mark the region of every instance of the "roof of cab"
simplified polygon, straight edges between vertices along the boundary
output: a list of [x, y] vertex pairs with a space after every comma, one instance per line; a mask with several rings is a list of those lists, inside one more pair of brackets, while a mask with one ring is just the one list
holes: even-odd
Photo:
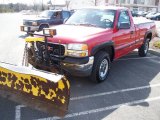
[[56, 12], [63, 11], [70, 11], [68, 10], [56, 9], [51, 9], [49, 10], [45, 10], [48, 11], [52, 11]]
[[115, 10], [125, 10], [129, 9], [125, 7], [113, 6], [93, 6], [89, 7], [85, 7], [85, 8], [94, 9], [99, 9], [106, 10], [104, 9]]

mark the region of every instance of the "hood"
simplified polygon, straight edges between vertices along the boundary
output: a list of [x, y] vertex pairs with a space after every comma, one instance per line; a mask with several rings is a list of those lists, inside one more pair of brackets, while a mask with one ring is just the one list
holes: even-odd
[[107, 29], [95, 27], [84, 26], [72, 25], [67, 25], [63, 24], [65, 25], [54, 26], [53, 29], [56, 29], [57, 35], [52, 38], [48, 38], [49, 42], [58, 42], [60, 39], [61, 43], [67, 44], [68, 43], [82, 43], [86, 42], [87, 44], [87, 41], [98, 38], [99, 40], [101, 36], [102, 37], [106, 36], [106, 35], [110, 30], [111, 29]]
[[23, 20], [25, 21], [40, 21], [49, 20], [51, 18], [39, 17], [33, 17], [31, 18], [27, 18]]

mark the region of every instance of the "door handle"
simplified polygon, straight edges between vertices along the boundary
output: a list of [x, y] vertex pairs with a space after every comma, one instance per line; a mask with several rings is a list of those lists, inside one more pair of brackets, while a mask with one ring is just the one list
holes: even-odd
[[131, 31], [130, 34], [134, 34], [134, 31]]

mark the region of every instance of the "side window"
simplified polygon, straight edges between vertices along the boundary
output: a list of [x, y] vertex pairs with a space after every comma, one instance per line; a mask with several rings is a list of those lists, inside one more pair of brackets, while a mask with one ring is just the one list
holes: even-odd
[[54, 12], [54, 19], [61, 19], [61, 12], [57, 11], [59, 12]]
[[69, 18], [70, 16], [69, 12], [65, 11], [62, 12], [63, 15], [63, 19]]
[[119, 16], [118, 25], [119, 27], [120, 23], [129, 23], [130, 25], [130, 19], [129, 15], [127, 11], [122, 11]]

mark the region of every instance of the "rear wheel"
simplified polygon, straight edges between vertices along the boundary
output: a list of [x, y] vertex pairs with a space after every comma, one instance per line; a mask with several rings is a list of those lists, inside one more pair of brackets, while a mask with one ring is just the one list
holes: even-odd
[[139, 56], [141, 57], [145, 57], [147, 55], [149, 48], [149, 39], [146, 39], [144, 43], [142, 45], [138, 50]]
[[91, 77], [90, 75], [91, 80], [95, 81], [99, 83], [105, 81], [107, 78], [109, 73], [110, 65], [110, 58], [108, 53], [101, 51], [99, 52], [95, 55], [95, 59], [92, 70]]

